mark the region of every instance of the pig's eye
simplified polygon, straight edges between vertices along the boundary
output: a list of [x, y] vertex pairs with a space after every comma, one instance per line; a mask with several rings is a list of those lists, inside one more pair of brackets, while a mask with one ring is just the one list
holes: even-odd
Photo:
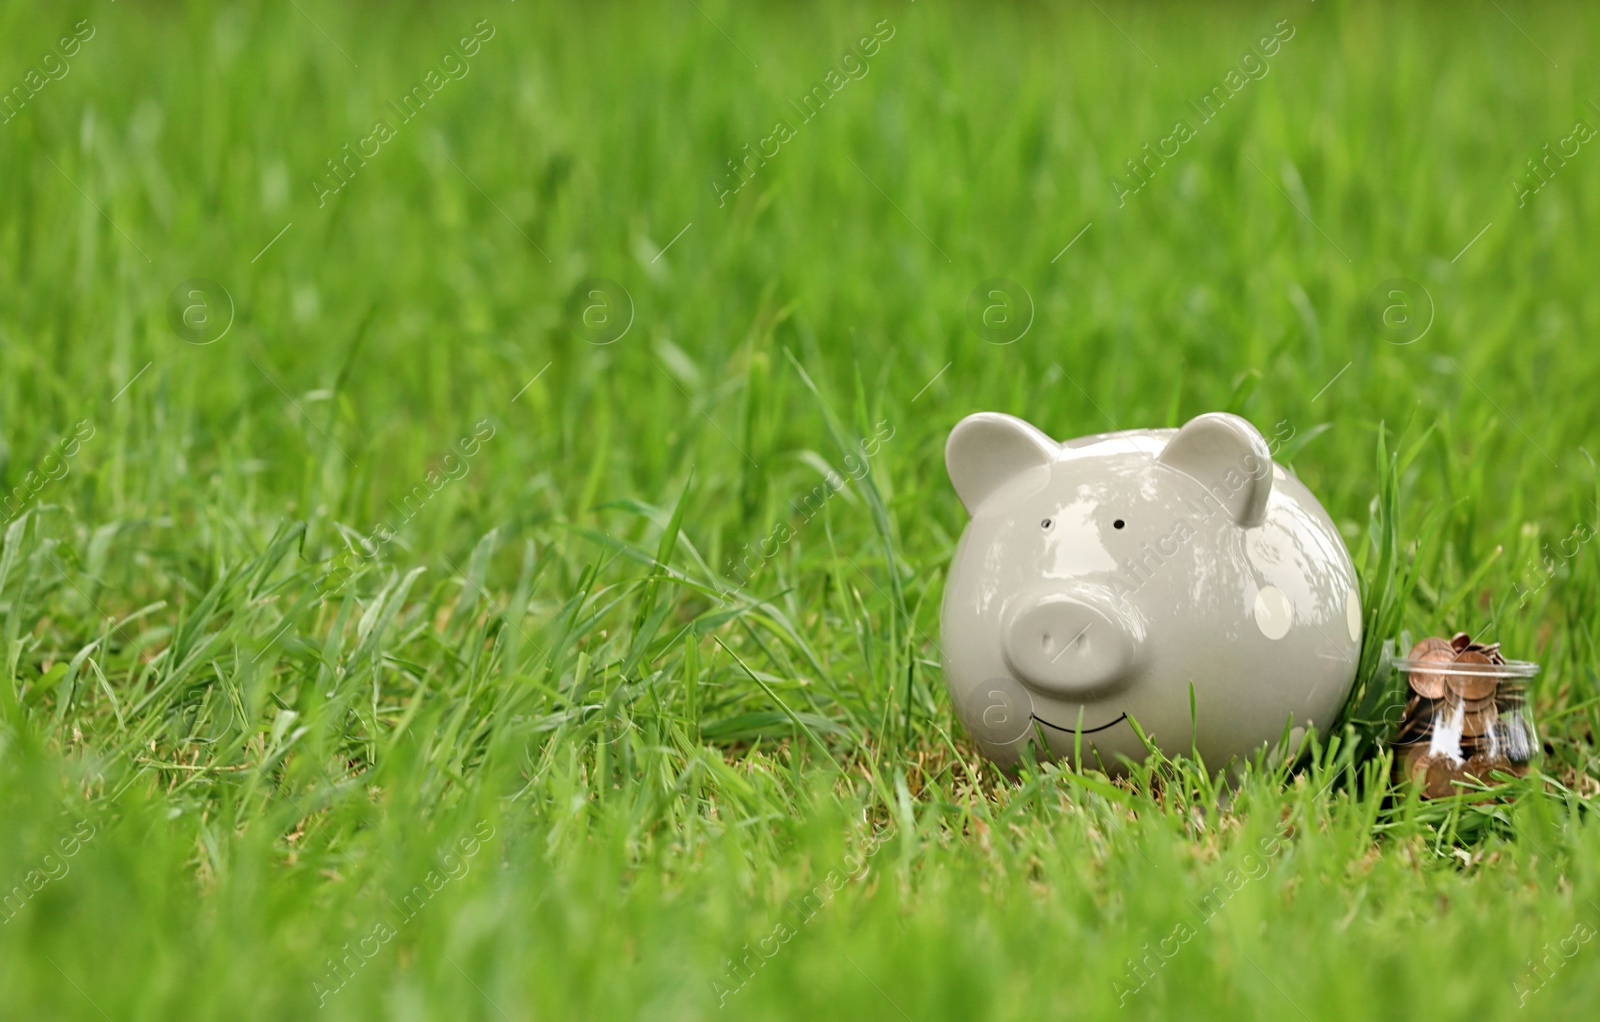
[[1119, 530], [1125, 528], [1125, 522], [1121, 519], [1114, 520], [1113, 527]]
[[1051, 518], [1044, 518], [1041, 523], [1041, 528], [1046, 531], [1050, 530], [1053, 526], [1053, 522]]

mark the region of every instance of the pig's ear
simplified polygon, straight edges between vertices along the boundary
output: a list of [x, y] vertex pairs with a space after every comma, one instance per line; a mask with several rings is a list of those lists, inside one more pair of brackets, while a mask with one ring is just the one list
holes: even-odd
[[1265, 440], [1256, 428], [1243, 418], [1228, 413], [1208, 413], [1192, 419], [1169, 441], [1158, 457], [1158, 461], [1188, 475], [1205, 486], [1237, 523], [1244, 527], [1260, 525], [1264, 519], [1273, 476], [1271, 455]]
[[1060, 446], [1043, 432], [1021, 419], [1006, 414], [985, 412], [969, 416], [958, 423], [952, 431], [947, 442], [945, 455], [948, 474], [957, 494], [970, 514], [975, 512], [985, 499], [1007, 481], [1030, 469], [1049, 465], [1058, 455]]

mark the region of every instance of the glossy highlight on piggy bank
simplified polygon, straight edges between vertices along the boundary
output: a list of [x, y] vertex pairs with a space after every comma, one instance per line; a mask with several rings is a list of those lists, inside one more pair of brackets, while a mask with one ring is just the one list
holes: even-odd
[[1086, 764], [1118, 773], [1147, 754], [1132, 721], [1168, 756], [1197, 751], [1213, 769], [1239, 761], [1294, 727], [1332, 726], [1353, 685], [1361, 648], [1362, 614], [1355, 568], [1335, 525], [1308, 489], [1272, 459], [1267, 442], [1250, 422], [1228, 413], [1202, 414], [1179, 429], [1126, 430], [1059, 443], [1020, 418], [981, 412], [958, 422], [946, 445], [947, 471], [971, 518], [952, 560], [941, 612], [944, 675], [956, 712], [984, 755], [1002, 765], [1014, 765], [1027, 744], [1042, 737], [1051, 754], [1070, 759], [1078, 747]]

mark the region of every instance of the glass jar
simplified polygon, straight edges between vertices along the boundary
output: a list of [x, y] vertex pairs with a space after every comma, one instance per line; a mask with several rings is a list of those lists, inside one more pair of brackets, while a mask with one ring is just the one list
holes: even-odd
[[1416, 643], [1408, 657], [1391, 656], [1390, 663], [1407, 678], [1407, 700], [1402, 718], [1390, 742], [1394, 755], [1395, 782], [1409, 780], [1420, 786], [1424, 799], [1453, 795], [1462, 790], [1458, 783], [1492, 782], [1494, 773], [1524, 776], [1540, 750], [1523, 682], [1539, 672], [1536, 662], [1504, 660], [1497, 644], [1480, 645], [1460, 632], [1450, 640], [1432, 638]]

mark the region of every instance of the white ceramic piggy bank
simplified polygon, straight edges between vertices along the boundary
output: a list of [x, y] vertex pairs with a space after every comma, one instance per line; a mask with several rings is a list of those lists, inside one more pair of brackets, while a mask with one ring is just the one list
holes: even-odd
[[958, 423], [946, 444], [948, 475], [971, 517], [951, 564], [942, 609], [943, 672], [957, 713], [986, 756], [1005, 766], [1016, 762], [1028, 741], [1041, 733], [1054, 754], [1070, 759], [1078, 742], [1086, 765], [1121, 773], [1120, 757], [1145, 757], [1131, 718], [1165, 754], [1182, 755], [1196, 748], [1211, 768], [1222, 768], [1281, 736], [1286, 725], [1331, 727], [1351, 688], [1359, 659], [1362, 619], [1355, 568], [1332, 520], [1304, 485], [1273, 462], [1263, 436], [1246, 420], [1223, 412], [1198, 416], [1180, 429], [1129, 430], [1057, 443], [1032, 425], [1008, 415], [981, 412]]

